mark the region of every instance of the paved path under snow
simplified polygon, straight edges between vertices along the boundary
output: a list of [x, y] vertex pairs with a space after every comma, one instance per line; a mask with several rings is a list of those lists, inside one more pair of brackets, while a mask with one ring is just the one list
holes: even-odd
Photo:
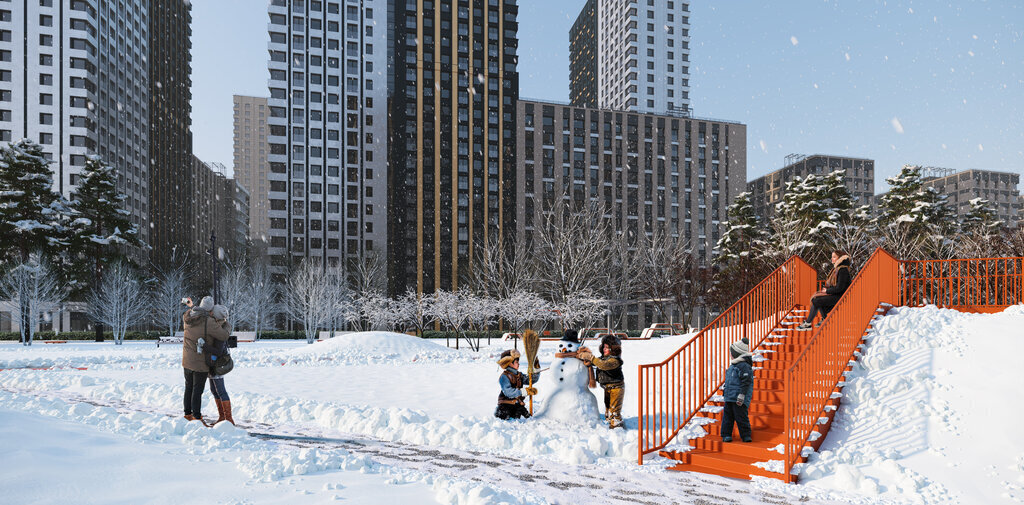
[[[335, 450], [368, 456], [378, 463], [458, 479], [467, 479], [507, 490], [521, 490], [554, 504], [569, 503], [593, 503], [659, 505], [777, 504], [800, 503], [838, 503], [796, 498], [759, 490], [745, 482], [692, 473], [666, 471], [656, 465], [567, 465], [544, 459], [527, 460], [481, 452], [387, 441], [296, 425], [276, 426], [260, 423], [250, 423], [240, 419], [239, 426], [253, 436], [273, 443], [284, 448], [315, 448], [328, 451]], [[70, 403], [85, 403], [96, 406], [112, 408], [123, 414], [142, 412], [178, 417], [178, 413], [110, 399], [98, 400], [66, 391], [45, 391], [0, 387], [5, 392], [49, 398], [59, 398]]]

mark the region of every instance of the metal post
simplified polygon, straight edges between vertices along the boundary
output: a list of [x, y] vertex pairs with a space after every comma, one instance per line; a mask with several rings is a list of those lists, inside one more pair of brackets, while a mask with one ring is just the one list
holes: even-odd
[[214, 303], [220, 303], [219, 288], [219, 266], [217, 254], [215, 232], [211, 231], [210, 241], [211, 239], [211, 247], [207, 252], [212, 256], [213, 262], [213, 295]]

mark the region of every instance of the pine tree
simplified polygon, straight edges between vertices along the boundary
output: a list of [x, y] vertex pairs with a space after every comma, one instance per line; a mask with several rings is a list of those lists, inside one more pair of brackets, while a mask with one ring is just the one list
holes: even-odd
[[880, 233], [885, 238], [887, 248], [901, 259], [916, 259], [926, 256], [942, 256], [941, 250], [948, 250], [955, 227], [952, 210], [946, 203], [946, 198], [933, 188], [924, 186], [920, 166], [905, 165], [898, 176], [886, 179], [890, 186], [890, 191], [879, 199], [879, 214], [875, 221]]
[[[126, 260], [126, 246], [139, 247], [143, 245], [139, 238], [138, 229], [129, 219], [130, 212], [123, 208], [126, 196], [118, 192], [116, 185], [117, 176], [112, 167], [102, 162], [99, 157], [91, 156], [87, 161], [82, 176], [82, 182], [73, 193], [71, 207], [73, 220], [71, 224], [70, 242], [72, 253], [72, 270], [75, 276], [74, 290], [78, 293], [87, 293], [101, 285], [105, 268], [109, 265], [120, 260]], [[102, 341], [102, 325], [96, 324], [97, 341]]]
[[737, 196], [732, 205], [727, 208], [728, 227], [717, 245], [718, 255], [714, 261], [717, 269], [713, 291], [711, 298], [716, 308], [723, 309], [728, 306], [758, 283], [771, 269], [763, 253], [771, 237], [767, 230], [758, 220], [750, 200], [750, 193], [744, 192]]
[[961, 226], [961, 230], [968, 234], [991, 235], [997, 234], [1004, 223], [998, 217], [995, 210], [987, 199], [975, 198], [969, 201], [970, 208], [967, 214], [962, 221]]
[[845, 171], [837, 170], [825, 175], [810, 174], [804, 179], [797, 178], [787, 183], [786, 192], [781, 202], [777, 206], [778, 224], [773, 227], [774, 240], [782, 242], [780, 234], [788, 234], [795, 230], [807, 230], [808, 234], [805, 246], [789, 252], [793, 254], [799, 254], [812, 265], [821, 265], [826, 263], [832, 244], [830, 238], [834, 231], [850, 223], [854, 216], [854, 201], [844, 181]]
[[0, 260], [23, 262], [28, 261], [30, 253], [38, 251], [48, 257], [52, 256], [60, 242], [60, 216], [62, 209], [62, 198], [53, 189], [52, 174], [41, 147], [27, 138], [0, 147], [0, 238]]

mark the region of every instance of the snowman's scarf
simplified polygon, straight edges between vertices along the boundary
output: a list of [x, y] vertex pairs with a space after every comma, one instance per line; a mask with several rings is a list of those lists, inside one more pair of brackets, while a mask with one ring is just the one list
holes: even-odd
[[[586, 364], [588, 376], [588, 387], [592, 388], [596, 387], [596, 379], [592, 371], [591, 364], [588, 362], [583, 362]], [[578, 355], [579, 351], [573, 352], [555, 352], [555, 359], [566, 358], [573, 358], [580, 359]]]
[[555, 354], [555, 358], [565, 358], [570, 357], [579, 359], [578, 355], [578, 351], [576, 352], [556, 352]]

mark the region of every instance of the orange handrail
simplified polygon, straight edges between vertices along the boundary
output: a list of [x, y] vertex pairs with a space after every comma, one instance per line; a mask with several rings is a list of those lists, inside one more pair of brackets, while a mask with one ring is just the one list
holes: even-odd
[[1024, 258], [989, 258], [907, 261], [902, 262], [900, 290], [902, 298], [902, 305], [919, 306], [930, 304], [960, 310], [987, 312], [999, 311], [1008, 306], [1024, 301]]
[[793, 256], [709, 324], [678, 350], [661, 363], [640, 365], [638, 371], [638, 463], [643, 465], [643, 456], [666, 446], [721, 386], [730, 359], [728, 346], [744, 337], [749, 338], [751, 350], [760, 344], [767, 335], [798, 302], [807, 300], [814, 289], [817, 272], [801, 258]]
[[883, 249], [878, 248], [858, 273], [842, 297], [814, 333], [804, 348], [784, 375], [785, 432], [787, 436], [784, 456], [785, 470], [784, 477], [788, 477], [805, 444], [827, 405], [835, 388], [862, 338], [864, 330], [882, 303], [899, 304], [900, 262]]

